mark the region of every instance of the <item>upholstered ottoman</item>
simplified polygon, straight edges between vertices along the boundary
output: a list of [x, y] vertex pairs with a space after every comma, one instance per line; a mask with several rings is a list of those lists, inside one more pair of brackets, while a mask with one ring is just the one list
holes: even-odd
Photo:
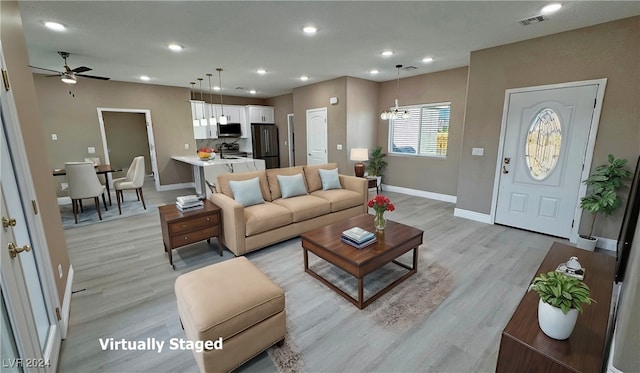
[[[204, 351], [192, 350], [201, 372], [227, 372], [236, 368], [276, 343], [284, 341], [285, 331], [285, 300], [283, 290], [272, 282], [268, 277], [243, 256], [225, 261], [178, 276], [175, 285], [178, 310], [188, 341], [210, 341]], [[220, 338], [223, 344], [218, 343]]]

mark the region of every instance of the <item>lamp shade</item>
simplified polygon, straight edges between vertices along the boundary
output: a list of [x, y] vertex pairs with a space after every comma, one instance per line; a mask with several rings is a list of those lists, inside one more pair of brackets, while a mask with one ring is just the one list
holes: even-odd
[[351, 151], [350, 156], [350, 160], [353, 161], [367, 161], [369, 160], [368, 155], [368, 149], [366, 148], [352, 148]]

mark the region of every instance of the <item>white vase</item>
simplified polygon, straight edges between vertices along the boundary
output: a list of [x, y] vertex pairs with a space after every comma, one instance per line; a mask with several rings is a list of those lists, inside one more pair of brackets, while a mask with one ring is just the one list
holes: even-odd
[[579, 235], [576, 242], [576, 247], [586, 250], [590, 251], [594, 251], [597, 244], [598, 239], [596, 238], [591, 238], [584, 236]]
[[554, 339], [563, 340], [569, 338], [575, 326], [578, 315], [578, 310], [571, 308], [567, 314], [564, 314], [561, 309], [550, 305], [540, 300], [538, 307], [538, 319], [541, 330], [548, 336]]

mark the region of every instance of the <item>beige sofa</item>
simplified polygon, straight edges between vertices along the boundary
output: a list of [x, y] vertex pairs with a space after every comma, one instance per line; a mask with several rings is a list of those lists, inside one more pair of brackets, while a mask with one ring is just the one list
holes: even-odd
[[[367, 212], [368, 184], [366, 179], [352, 176], [338, 175], [342, 189], [323, 190], [319, 169], [337, 169], [337, 163], [321, 165], [271, 169], [260, 171], [219, 175], [216, 190], [209, 199], [222, 209], [223, 225], [223, 244], [237, 256], [244, 254], [299, 235], [309, 230]], [[236, 201], [229, 182], [253, 179], [258, 177], [264, 203], [253, 205], [246, 207]], [[308, 194], [286, 198], [282, 197], [277, 175], [291, 176], [297, 174], [302, 174]]]

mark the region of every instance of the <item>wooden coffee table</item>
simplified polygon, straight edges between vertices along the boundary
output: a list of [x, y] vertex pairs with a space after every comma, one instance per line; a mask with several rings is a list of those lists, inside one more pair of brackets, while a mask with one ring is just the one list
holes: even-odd
[[[341, 232], [356, 226], [374, 233], [373, 215], [363, 214], [345, 220], [312, 230], [301, 235], [304, 259], [304, 265], [305, 271], [332, 289], [362, 310], [374, 301], [410, 276], [417, 272], [418, 248], [422, 243], [423, 231], [397, 222], [388, 221], [384, 233], [377, 235], [377, 242], [362, 249], [357, 249], [340, 241]], [[308, 261], [308, 255], [309, 251], [355, 277], [358, 282], [358, 299], [354, 298], [309, 268]], [[393, 263], [409, 271], [373, 295], [368, 300], [364, 300], [363, 287], [364, 277], [389, 263]], [[413, 249], [413, 262], [411, 267], [395, 260], [397, 258]]]

